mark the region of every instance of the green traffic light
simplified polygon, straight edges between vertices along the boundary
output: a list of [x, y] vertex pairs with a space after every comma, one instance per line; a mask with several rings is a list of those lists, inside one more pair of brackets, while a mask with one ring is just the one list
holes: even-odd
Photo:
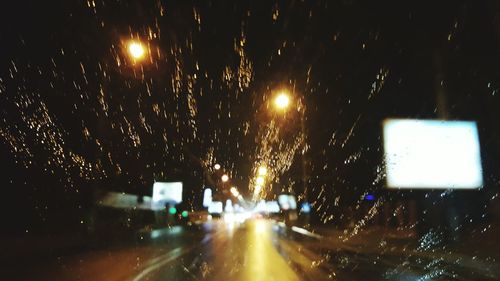
[[177, 213], [177, 209], [174, 207], [170, 207], [169, 209], [169, 213], [173, 215]]
[[186, 218], [188, 215], [188, 211], [184, 211], [181, 213], [182, 217]]

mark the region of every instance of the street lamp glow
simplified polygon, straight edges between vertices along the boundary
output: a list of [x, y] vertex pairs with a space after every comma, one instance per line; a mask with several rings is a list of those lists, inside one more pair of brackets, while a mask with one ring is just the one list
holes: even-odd
[[254, 191], [255, 193], [259, 193], [262, 189], [262, 186], [260, 185], [256, 185]]
[[128, 51], [132, 58], [136, 60], [138, 60], [143, 58], [145, 54], [145, 50], [143, 46], [140, 42], [135, 41], [131, 41], [128, 45]]
[[289, 106], [290, 102], [290, 98], [287, 93], [283, 92], [282, 92], [278, 94], [274, 101], [275, 106], [279, 109], [283, 110], [287, 108]]
[[227, 182], [229, 179], [228, 175], [224, 174], [225, 175], [222, 175], [221, 179], [223, 182]]
[[219, 170], [221, 168], [220, 164], [215, 164], [214, 167], [215, 170]]
[[258, 168], [258, 172], [259, 176], [263, 176], [267, 175], [267, 168], [265, 166], [261, 166]]
[[256, 184], [259, 185], [263, 185], [264, 183], [264, 178], [262, 177], [258, 177], [256, 180]]

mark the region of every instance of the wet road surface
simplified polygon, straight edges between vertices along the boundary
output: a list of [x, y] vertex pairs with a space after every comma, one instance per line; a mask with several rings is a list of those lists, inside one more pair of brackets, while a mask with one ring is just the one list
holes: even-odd
[[453, 275], [446, 275], [446, 269], [438, 263], [435, 268], [425, 269], [411, 266], [405, 257], [369, 255], [342, 249], [334, 244], [326, 246], [325, 241], [301, 232], [299, 228], [293, 230], [271, 220], [255, 219], [240, 223], [217, 220], [194, 226], [178, 226], [162, 229], [158, 229], [139, 235], [138, 242], [123, 246], [111, 246], [103, 250], [93, 250], [83, 253], [64, 256], [48, 261], [30, 269], [16, 271], [16, 279], [21, 280], [146, 280], [326, 280], [433, 280], [433, 270], [438, 270], [438, 276], [445, 277], [441, 280], [467, 280], [462, 278], [453, 278]]

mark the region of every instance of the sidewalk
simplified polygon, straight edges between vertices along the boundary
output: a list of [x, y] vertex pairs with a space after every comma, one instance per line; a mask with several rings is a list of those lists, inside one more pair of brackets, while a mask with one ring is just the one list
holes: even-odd
[[20, 261], [43, 259], [76, 253], [96, 248], [104, 248], [118, 246], [124, 244], [128, 245], [136, 243], [139, 239], [138, 231], [134, 230], [120, 231], [107, 230], [109, 231], [90, 234], [76, 231], [70, 232], [38, 234], [29, 233], [18, 237], [0, 237], [0, 262], [5, 263], [16, 263]]
[[313, 232], [322, 236], [321, 243], [326, 247], [332, 250], [339, 249], [344, 249], [360, 253], [378, 255], [393, 255], [411, 257], [419, 257], [427, 260], [436, 261], [442, 261], [451, 265], [457, 265], [483, 274], [489, 277], [500, 281], [500, 249], [498, 240], [500, 236], [499, 228], [492, 225], [486, 231], [473, 233], [468, 237], [461, 237], [461, 241], [451, 244], [439, 244], [439, 239], [432, 235], [419, 239], [415, 233], [408, 229], [387, 229], [383, 227], [373, 226], [356, 230], [342, 231], [323, 227], [315, 229]]
[[20, 237], [0, 237], [0, 248], [2, 252], [0, 260], [3, 263], [15, 262], [19, 260], [26, 260], [46, 257], [83, 248], [86, 244], [87, 240], [81, 234], [76, 233], [64, 234], [27, 235]]

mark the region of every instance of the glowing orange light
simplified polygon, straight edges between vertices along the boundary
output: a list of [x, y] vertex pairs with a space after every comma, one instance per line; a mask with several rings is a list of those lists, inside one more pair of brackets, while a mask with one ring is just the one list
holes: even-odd
[[287, 108], [288, 107], [290, 103], [290, 99], [289, 95], [285, 92], [280, 92], [276, 97], [274, 101], [275, 106], [279, 109], [283, 110]]
[[131, 57], [136, 60], [139, 60], [143, 58], [145, 54], [145, 49], [141, 43], [137, 41], [131, 41], [128, 45], [128, 51]]

